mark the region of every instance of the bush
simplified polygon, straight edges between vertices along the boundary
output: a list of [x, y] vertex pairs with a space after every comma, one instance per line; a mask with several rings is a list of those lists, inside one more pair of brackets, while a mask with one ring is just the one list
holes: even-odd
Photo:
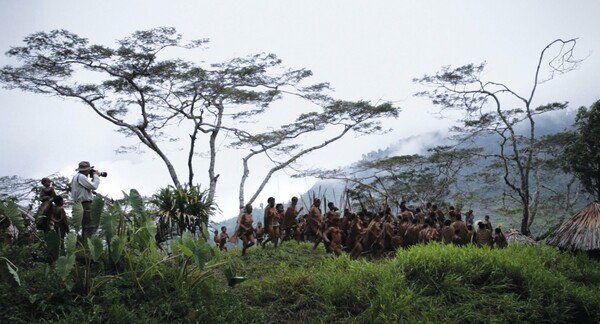
[[[246, 269], [253, 269], [252, 274], [255, 278], [249, 280], [239, 290], [253, 305], [262, 307], [279, 321], [376, 322], [511, 322], [597, 322], [600, 318], [600, 282], [598, 278], [598, 262], [581, 255], [574, 256], [548, 247], [512, 246], [506, 249], [493, 249], [435, 244], [431, 244], [398, 251], [396, 258], [371, 261], [350, 259], [345, 255], [338, 257], [326, 256], [316, 262], [306, 257], [316, 254], [309, 250], [310, 244], [287, 243], [280, 249], [250, 251], [247, 257]], [[291, 262], [294, 258], [305, 261], [303, 266]], [[295, 311], [289, 314], [281, 310], [289, 308]], [[277, 302], [277, 307], [266, 306]]]
[[[53, 279], [53, 266], [42, 263], [18, 262], [22, 285], [15, 288], [1, 281], [0, 322], [18, 323], [48, 321], [73, 322], [247, 322], [251, 323], [300, 322], [519, 322], [559, 322], [596, 323], [600, 321], [600, 263], [585, 256], [563, 253], [549, 247], [513, 246], [506, 249], [493, 249], [433, 244], [398, 251], [394, 259], [352, 260], [345, 255], [335, 257], [324, 253], [322, 247], [315, 252], [309, 243], [286, 242], [277, 248], [252, 248], [243, 258], [235, 248], [207, 264], [213, 275], [194, 285], [188, 282], [177, 259], [166, 259], [156, 264], [142, 254], [130, 254], [117, 279], [108, 281], [92, 290], [89, 295], [79, 295], [75, 290], [69, 291], [61, 281]], [[223, 257], [236, 264], [237, 274], [248, 279], [232, 288], [227, 286], [224, 273]], [[11, 250], [6, 255], [16, 258], [24, 258], [32, 253], [25, 250]], [[96, 267], [93, 273], [94, 278], [105, 275], [103, 267]]]

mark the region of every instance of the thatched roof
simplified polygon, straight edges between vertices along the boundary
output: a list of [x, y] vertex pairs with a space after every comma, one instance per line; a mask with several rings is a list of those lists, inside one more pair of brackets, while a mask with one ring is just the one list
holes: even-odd
[[576, 250], [585, 251], [596, 250], [600, 249], [600, 203], [594, 202], [589, 204], [576, 214], [561, 224], [559, 228], [550, 235], [547, 243], [560, 248], [574, 251]]
[[519, 231], [515, 229], [511, 228], [504, 233], [504, 234], [506, 238], [509, 245], [516, 243], [527, 244], [528, 244], [534, 245], [538, 243], [532, 238], [528, 236], [524, 235]]

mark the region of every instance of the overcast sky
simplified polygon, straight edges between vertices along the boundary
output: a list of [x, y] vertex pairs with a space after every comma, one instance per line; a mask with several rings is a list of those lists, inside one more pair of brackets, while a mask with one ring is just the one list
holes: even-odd
[[[209, 49], [201, 52], [198, 60], [219, 61], [254, 53], [269, 52], [276, 53], [287, 67], [312, 69], [315, 82], [331, 82], [336, 98], [350, 100], [393, 101], [404, 109], [399, 119], [385, 122], [395, 130], [387, 135], [358, 138], [349, 137], [328, 150], [326, 155], [319, 153], [302, 160], [298, 167], [313, 168], [332, 168], [352, 163], [369, 151], [380, 149], [414, 135], [446, 130], [449, 122], [436, 119], [432, 113], [436, 111], [425, 99], [412, 97], [418, 89], [411, 79], [436, 71], [442, 66], [487, 62], [486, 78], [507, 84], [518, 91], [528, 91], [540, 51], [556, 38], [579, 38], [575, 54], [586, 59], [579, 69], [545, 84], [540, 88], [535, 105], [556, 101], [569, 101], [572, 110], [600, 99], [600, 1], [340, 1], [141, 1], [63, 1], [22, 1], [0, 0], [0, 50], [3, 54], [12, 46], [20, 46], [24, 37], [34, 32], [66, 29], [97, 43], [114, 46], [114, 42], [136, 31], [161, 26], [175, 27], [185, 39], [210, 38]], [[171, 183], [165, 168], [155, 155], [117, 155], [114, 150], [125, 141], [112, 125], [100, 120], [81, 103], [58, 98], [1, 89], [0, 94], [0, 175], [17, 175], [29, 178], [39, 178], [58, 172], [71, 178], [79, 160], [90, 160], [97, 168], [110, 174], [102, 179], [99, 192], [120, 198], [120, 191], [135, 188], [146, 196]], [[242, 153], [224, 151], [218, 162], [217, 172], [222, 174], [217, 191], [217, 200], [223, 213], [216, 220], [236, 216]], [[272, 195], [279, 201], [286, 201], [311, 187], [315, 179], [291, 180], [285, 171], [274, 177], [257, 203]], [[259, 167], [254, 166], [255, 179], [250, 181], [247, 191], [253, 192], [260, 173]], [[196, 169], [199, 183], [206, 183], [205, 169]], [[4, 55], [0, 55], [0, 65], [15, 63]], [[412, 145], [401, 153], [413, 153], [420, 147]]]

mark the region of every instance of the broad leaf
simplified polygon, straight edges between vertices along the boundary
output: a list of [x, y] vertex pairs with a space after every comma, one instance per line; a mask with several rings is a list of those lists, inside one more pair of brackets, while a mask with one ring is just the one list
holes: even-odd
[[20, 279], [17, 272], [17, 268], [10, 264], [11, 263], [6, 262], [6, 264], [8, 271], [14, 280], [15, 283], [19, 286], [20, 286]]
[[60, 238], [55, 230], [50, 230], [46, 235], [46, 244], [51, 257], [52, 257], [52, 260], [57, 260], [58, 258], [59, 253], [60, 249]]
[[66, 251], [68, 255], [72, 255], [75, 254], [77, 242], [77, 235], [74, 233], [69, 233], [66, 238]]
[[110, 244], [111, 248], [111, 256], [110, 254], [111, 259], [115, 264], [118, 263], [123, 253], [126, 241], [125, 237], [118, 236], [114, 236]]
[[195, 246], [195, 244], [191, 233], [189, 232], [184, 232], [181, 237], [181, 243], [186, 247], [191, 250], [193, 250]]
[[5, 215], [14, 227], [20, 232], [24, 232], [25, 229], [24, 222], [21, 212], [18, 207], [16, 203], [12, 201], [8, 201], [7, 206], [4, 211]]
[[94, 262], [96, 262], [101, 258], [103, 251], [103, 247], [102, 240], [97, 235], [93, 235], [87, 239], [87, 243], [90, 253], [91, 257]]
[[75, 229], [76, 233], [80, 232], [82, 224], [83, 215], [84, 211], [81, 202], [75, 202], [72, 208], [72, 215], [71, 222], [73, 226]]
[[96, 196], [92, 202], [91, 211], [90, 216], [92, 225], [96, 228], [99, 226], [100, 219], [104, 208], [104, 199], [100, 196]]
[[106, 237], [107, 242], [110, 242], [112, 238], [115, 234], [120, 220], [120, 216], [123, 212], [119, 204], [115, 203], [107, 210], [103, 212], [100, 221], [100, 227]]
[[[20, 279], [18, 275], [18, 269], [11, 262], [4, 258], [0, 258], [0, 275], [4, 280], [6, 282], [12, 286], [13, 287], [20, 286]], [[3, 265], [6, 264], [6, 266]]]
[[178, 250], [180, 250], [184, 255], [188, 257], [192, 257], [194, 254], [193, 250], [189, 248], [182, 244], [178, 244], [177, 246]]
[[207, 242], [210, 236], [208, 231], [208, 227], [206, 223], [204, 222], [202, 222], [202, 235], [205, 242]]
[[67, 278], [71, 272], [75, 263], [75, 255], [69, 255], [67, 256], [62, 256], [58, 258], [55, 264], [55, 268], [56, 272], [61, 279], [62, 281], [66, 281]]
[[128, 198], [129, 202], [130, 203], [134, 213], [138, 216], [146, 215], [145, 214], [144, 201], [142, 197], [137, 190], [133, 189], [130, 190], [129, 199]]
[[194, 253], [194, 262], [199, 269], [203, 269], [207, 261], [208, 261], [204, 249], [200, 246], [195, 246]]

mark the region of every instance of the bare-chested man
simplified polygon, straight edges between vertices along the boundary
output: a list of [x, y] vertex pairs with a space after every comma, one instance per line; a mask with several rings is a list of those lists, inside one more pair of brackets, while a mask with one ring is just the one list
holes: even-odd
[[275, 242], [277, 242], [273, 225], [276, 217], [277, 217], [277, 212], [275, 208], [275, 200], [273, 197], [269, 197], [267, 201], [268, 203], [264, 211], [264, 216], [263, 223], [264, 221], [263, 227], [264, 225], [267, 235], [268, 233], [268, 238], [263, 241], [262, 245], [263, 249], [269, 241]]
[[297, 221], [296, 221], [298, 214], [303, 210], [302, 206], [298, 211], [297, 209], [298, 197], [292, 197], [290, 206], [286, 210], [283, 218], [282, 225], [282, 229], [285, 233], [284, 240], [292, 239], [294, 230], [297, 226]]
[[485, 247], [483, 246], [493, 247], [493, 241], [492, 232], [487, 228], [487, 224], [482, 222], [479, 222], [478, 227], [479, 225], [479, 228], [476, 234], [476, 239], [478, 248], [479, 247]]
[[351, 258], [355, 259], [360, 256], [363, 250], [363, 246], [362, 239], [366, 232], [364, 228], [362, 218], [361, 216], [362, 212], [357, 213], [359, 214], [353, 214], [352, 218], [353, 218], [352, 224], [349, 235], [348, 242], [348, 246], [351, 251], [351, 255], [350, 253]]
[[324, 232], [323, 237], [325, 241], [329, 244], [329, 249], [337, 256], [341, 255], [342, 251], [342, 233], [338, 226], [340, 222], [339, 217], [336, 217], [331, 220], [329, 228]]
[[325, 215], [325, 219], [326, 223], [331, 223], [331, 222], [334, 218], [339, 217], [338, 210], [339, 210], [332, 201], [327, 204], [328, 208], [328, 210]]
[[425, 221], [425, 214], [420, 208], [416, 208], [415, 218], [417, 219], [419, 224], [423, 224]]
[[243, 243], [242, 256], [244, 256], [246, 252], [247, 248], [251, 247], [254, 243], [254, 230], [252, 226], [253, 225], [252, 210], [252, 206], [249, 204], [244, 207], [244, 213], [240, 221], [238, 232], [238, 236], [242, 238]]
[[[442, 210], [438, 209], [438, 206], [435, 204], [433, 204], [431, 208], [432, 210], [433, 215], [431, 216], [435, 217], [437, 228], [441, 227], [445, 221], [445, 216]], [[430, 226], [432, 225], [430, 224], [429, 224]]]
[[319, 198], [315, 198], [312, 206], [309, 212], [308, 219], [308, 226], [309, 232], [311, 237], [314, 238], [315, 242], [313, 249], [316, 249], [319, 243], [322, 241], [323, 237], [322, 237], [324, 221], [319, 207], [321, 202]]
[[262, 244], [263, 240], [264, 240], [265, 230], [263, 226], [262, 227], [262, 222], [257, 222], [257, 225], [254, 232], [254, 235], [256, 239], [256, 243], [259, 245]]
[[467, 243], [469, 239], [469, 232], [467, 226], [467, 225], [463, 220], [462, 222], [462, 217], [460, 213], [456, 213], [455, 216], [455, 220], [452, 224], [451, 227], [456, 230], [457, 228], [459, 231], [459, 236], [461, 237], [461, 241], [464, 242], [463, 244]]
[[273, 233], [273, 237], [271, 240], [274, 244], [276, 248], [278, 245], [279, 240], [281, 236], [281, 225], [284, 215], [284, 209], [283, 204], [279, 203], [275, 206], [276, 213], [273, 216], [272, 223]]
[[344, 211], [342, 219], [340, 223], [340, 229], [342, 232], [342, 245], [347, 248], [348, 243], [348, 239], [349, 233], [351, 229], [352, 223], [352, 213], [350, 209], [346, 208]]
[[298, 224], [295, 235], [296, 235], [296, 239], [298, 242], [302, 242], [306, 241], [307, 229], [307, 221], [306, 219], [307, 215], [304, 215], [299, 218]]
[[226, 226], [222, 226], [221, 228], [221, 232], [219, 234], [219, 249], [222, 251], [227, 251], [226, 243], [229, 238], [229, 235], [228, 235]]
[[400, 242], [396, 243], [392, 242], [395, 235], [396, 236], [395, 230], [394, 219], [390, 216], [392, 215], [387, 215], [384, 220], [384, 229], [385, 233], [384, 244], [384, 249], [387, 251], [395, 251], [396, 249], [400, 244]]
[[507, 239], [506, 238], [501, 229], [502, 228], [497, 227], [495, 230], [495, 232], [494, 243], [497, 248], [506, 248], [508, 245]]
[[452, 224], [451, 220], [447, 219], [448, 220], [445, 220], [444, 226], [441, 230], [441, 235], [442, 241], [444, 244], [448, 244], [452, 243], [453, 238], [454, 234], [454, 230], [452, 226], [450, 225]]
[[419, 241], [419, 237], [420, 229], [421, 231], [423, 225], [418, 223], [418, 219], [412, 219], [412, 224], [407, 227], [404, 237], [405, 246], [409, 247], [410, 246], [416, 245]]
[[378, 257], [383, 251], [384, 246], [383, 241], [383, 234], [384, 230], [381, 223], [381, 217], [379, 214], [375, 214], [375, 215], [369, 224], [366, 230], [366, 236], [363, 237], [362, 243], [364, 248], [370, 250], [373, 256]]
[[474, 228], [473, 229], [473, 225], [469, 224], [470, 225], [467, 225], [468, 234], [467, 238], [467, 242], [463, 242], [463, 244], [476, 244], [476, 232]]

